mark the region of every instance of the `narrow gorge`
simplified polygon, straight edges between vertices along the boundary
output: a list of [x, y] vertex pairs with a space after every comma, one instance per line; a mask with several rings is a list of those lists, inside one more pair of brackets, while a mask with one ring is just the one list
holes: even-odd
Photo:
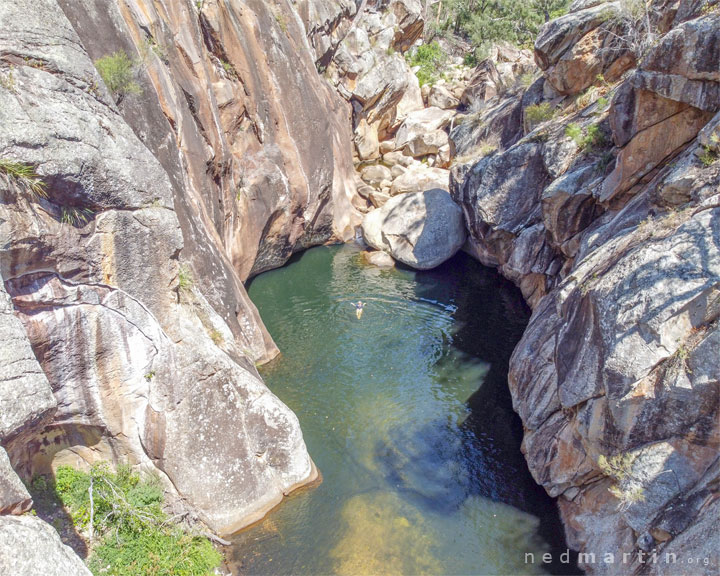
[[[145, 522], [120, 496], [96, 529], [94, 482], [129, 489], [177, 529], [180, 542], [212, 541], [224, 557], [215, 573], [458, 574], [462, 573], [717, 574], [720, 567], [720, 4], [717, 0], [575, 0], [539, 27], [532, 49], [499, 42], [471, 55], [445, 37], [432, 39], [434, 2], [397, 0], [0, 0], [0, 573], [11, 575], [116, 573], [90, 561], [108, 517]], [[61, 486], [72, 469], [88, 472], [89, 484], [71, 498], [91, 498], [80, 512], [65, 500], [47, 503], [39, 490]]]

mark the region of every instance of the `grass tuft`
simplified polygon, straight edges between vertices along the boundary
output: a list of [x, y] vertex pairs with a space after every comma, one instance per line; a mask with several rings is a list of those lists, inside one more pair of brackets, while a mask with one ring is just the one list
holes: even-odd
[[565, 129], [565, 136], [572, 139], [581, 151], [591, 152], [596, 149], [602, 148], [607, 143], [607, 139], [604, 133], [597, 124], [589, 125], [585, 131], [577, 123], [569, 123]]
[[699, 159], [704, 167], [709, 167], [713, 165], [720, 157], [720, 155], [709, 147], [703, 147], [703, 152], [699, 155]]
[[29, 193], [37, 197], [47, 198], [47, 192], [45, 183], [37, 173], [33, 167], [27, 164], [6, 159], [0, 158], [0, 175], [7, 185]]
[[190, 270], [185, 264], [181, 264], [178, 271], [178, 285], [179, 289], [184, 291], [191, 290], [193, 286], [193, 278]]
[[69, 207], [62, 207], [60, 220], [62, 224], [64, 224], [76, 227], [81, 227], [87, 224], [93, 218], [93, 211], [87, 208]]
[[221, 346], [224, 342], [224, 338], [222, 334], [216, 329], [211, 329], [209, 333], [211, 339], [216, 346]]

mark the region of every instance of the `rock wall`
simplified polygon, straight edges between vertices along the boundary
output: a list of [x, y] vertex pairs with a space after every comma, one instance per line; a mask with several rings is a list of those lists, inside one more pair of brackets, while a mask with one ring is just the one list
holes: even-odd
[[[317, 73], [305, 22], [288, 2], [205, 2], [29, 0], [0, 4], [0, 158], [33, 167], [46, 186], [39, 192], [5, 171], [0, 172], [0, 314], [2, 349], [0, 356], [0, 511], [21, 514], [32, 504], [14, 472], [26, 477], [65, 462], [80, 466], [104, 458], [159, 470], [169, 490], [176, 491], [212, 530], [225, 534], [256, 520], [293, 488], [316, 478], [296, 417], [262, 383], [253, 364], [278, 354], [242, 284], [249, 276], [284, 263], [294, 252], [315, 244], [351, 238], [359, 218], [351, 204], [355, 191], [352, 163], [351, 109]], [[93, 62], [121, 50], [133, 61], [133, 80], [140, 89], [123, 96], [108, 91]]]
[[[601, 574], [715, 574], [719, 568], [717, 522], [720, 497], [720, 327], [720, 99], [720, 10], [715, 2], [652, 2], [648, 11], [655, 40], [647, 53], [634, 54], [628, 49], [604, 49], [614, 33], [624, 31], [616, 16], [624, 3], [575, 2], [569, 14], [544, 26], [539, 35], [534, 54], [544, 76], [515, 98], [491, 98], [451, 134], [458, 148], [477, 149], [469, 158], [457, 159], [451, 175], [451, 193], [463, 208], [471, 237], [469, 250], [516, 282], [533, 308], [533, 317], [511, 360], [510, 383], [514, 404], [525, 426], [524, 451], [533, 476], [559, 503], [571, 547], [581, 551], [580, 565], [589, 572]], [[491, 133], [501, 136], [497, 150], [478, 151]], [[676, 554], [677, 564], [667, 563], [665, 554]]]
[[[713, 560], [698, 571], [717, 572], [719, 409], [720, 217], [720, 11], [715, 0], [649, 3], [650, 39], [627, 41], [627, 2], [576, 1], [567, 15], [544, 26], [534, 47], [540, 78], [525, 52], [501, 47], [473, 71], [454, 65], [447, 80], [422, 89], [402, 55], [421, 36], [423, 7], [418, 0], [189, 1], [133, 0], [18, 0], [0, 4], [0, 158], [33, 166], [47, 187], [41, 192], [0, 170], [0, 515], [0, 530], [11, 539], [36, 542], [14, 558], [0, 545], [2, 570], [22, 573], [46, 561], [66, 573], [86, 573], [37, 519], [6, 516], [26, 512], [32, 501], [19, 479], [68, 461], [75, 465], [109, 458], [156, 470], [214, 531], [229, 532], [257, 519], [286, 493], [316, 476], [295, 416], [263, 385], [253, 365], [278, 353], [241, 283], [312, 245], [352, 237], [362, 214], [401, 194], [447, 187], [463, 210], [471, 253], [518, 283], [535, 313], [511, 361], [510, 389], [526, 430], [524, 450], [535, 479], [559, 500], [571, 546], [587, 553], [632, 554], [632, 566], [580, 560], [585, 569], [599, 573], [674, 573], [675, 566], [640, 563], [640, 550]], [[139, 92], [122, 97], [107, 90], [92, 62], [118, 50], [131, 56]]]

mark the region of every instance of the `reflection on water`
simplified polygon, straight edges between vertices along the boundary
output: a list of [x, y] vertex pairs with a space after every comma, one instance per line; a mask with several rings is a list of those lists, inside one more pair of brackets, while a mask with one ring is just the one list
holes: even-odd
[[[522, 431], [512, 410], [506, 382], [508, 358], [526, 323], [528, 313], [515, 289], [462, 254], [430, 273], [366, 267], [356, 247], [312, 248], [283, 269], [268, 272], [253, 280], [249, 292], [283, 355], [260, 371], [271, 389], [298, 414], [309, 451], [323, 475], [322, 485], [293, 494], [263, 521], [235, 536], [231, 564], [237, 574], [538, 574], [540, 567], [524, 564], [525, 551], [537, 554], [563, 546], [552, 501], [532, 482], [519, 449]], [[368, 302], [361, 320], [356, 319], [352, 301]]]

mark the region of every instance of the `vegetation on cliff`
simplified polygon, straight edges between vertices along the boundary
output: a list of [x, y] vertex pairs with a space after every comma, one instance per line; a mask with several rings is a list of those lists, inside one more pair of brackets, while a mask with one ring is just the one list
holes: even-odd
[[116, 472], [112, 472], [107, 464], [98, 464], [85, 472], [66, 466], [59, 467], [54, 478], [41, 476], [35, 478], [30, 487], [41, 516], [44, 510], [51, 510], [61, 504], [67, 516], [54, 515], [53, 523], [59, 531], [80, 533], [88, 545], [89, 553], [86, 560], [93, 573], [113, 576], [162, 575], [198, 576], [212, 573], [221, 561], [221, 556], [207, 538], [188, 533], [177, 525], [174, 518], [168, 516], [163, 509], [163, 489], [156, 476], [141, 477], [128, 466], [119, 466]]
[[565, 13], [569, 4], [569, 0], [446, 0], [435, 3], [428, 25], [433, 32], [445, 35], [450, 34], [463, 38], [473, 44], [474, 52], [469, 60], [482, 60], [487, 54], [487, 50], [492, 44], [505, 41], [520, 46], [530, 47], [534, 41], [539, 29], [544, 23]]
[[406, 55], [409, 64], [413, 67], [418, 66], [419, 68], [416, 73], [420, 86], [427, 84], [432, 84], [439, 78], [439, 70], [446, 61], [447, 57], [440, 46], [437, 42], [426, 43], [419, 46], [414, 50]]
[[142, 92], [141, 88], [134, 78], [135, 74], [135, 64], [124, 51], [117, 51], [114, 53], [103, 57], [95, 61], [95, 65], [109, 91], [113, 94], [118, 104], [126, 96], [134, 94], [139, 94]]
[[3, 158], [0, 158], [0, 182], [4, 182], [9, 187], [18, 190], [26, 191], [35, 196], [43, 197], [47, 196], [46, 186], [44, 181], [35, 171], [34, 167], [24, 163], [18, 162]]

